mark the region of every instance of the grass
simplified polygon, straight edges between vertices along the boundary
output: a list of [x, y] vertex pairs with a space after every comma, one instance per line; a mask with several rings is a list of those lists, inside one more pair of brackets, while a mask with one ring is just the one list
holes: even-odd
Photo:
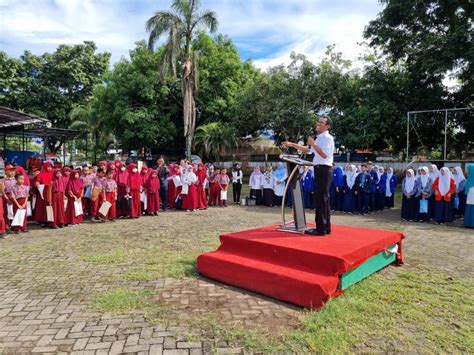
[[132, 311], [146, 307], [149, 303], [147, 299], [150, 295], [149, 292], [143, 291], [132, 291], [124, 289], [118, 289], [111, 291], [98, 295], [95, 301], [95, 305], [98, 310], [104, 312], [108, 312], [116, 314], [121, 314], [128, 313]]
[[92, 255], [84, 257], [84, 260], [88, 262], [102, 264], [109, 264], [120, 263], [124, 261], [126, 257], [126, 252], [121, 250], [119, 250], [109, 253], [108, 253]]

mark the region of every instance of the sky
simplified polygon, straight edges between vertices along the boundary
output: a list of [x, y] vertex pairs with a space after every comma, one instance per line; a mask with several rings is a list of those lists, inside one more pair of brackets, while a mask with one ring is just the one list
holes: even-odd
[[[201, 0], [201, 9], [210, 9], [216, 11], [219, 22], [219, 32], [230, 37], [236, 45], [243, 60], [251, 59], [256, 66], [264, 70], [271, 66], [289, 63], [289, 56], [292, 51], [303, 54], [316, 63], [321, 59], [327, 46], [332, 44], [348, 59], [354, 60], [364, 51], [360, 45], [363, 29], [382, 9], [377, 0]], [[112, 64], [124, 57], [128, 57], [129, 50], [133, 48], [135, 42], [147, 38], [144, 23], [155, 11], [170, 9], [171, 0], [0, 0], [0, 49], [15, 57], [20, 56], [26, 49], [35, 54], [54, 51], [59, 44], [74, 44], [81, 43], [85, 40], [92, 40], [97, 44], [98, 50], [112, 53]]]

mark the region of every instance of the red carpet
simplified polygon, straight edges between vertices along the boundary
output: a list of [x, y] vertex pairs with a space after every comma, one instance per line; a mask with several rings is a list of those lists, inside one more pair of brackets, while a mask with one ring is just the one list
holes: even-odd
[[342, 293], [339, 287], [339, 279], [341, 275], [354, 268], [373, 256], [383, 251], [391, 245], [398, 244], [397, 262], [402, 263], [402, 233], [394, 231], [332, 225], [332, 235], [326, 237], [304, 236], [286, 232], [277, 231], [278, 226], [270, 226], [257, 229], [221, 235], [221, 244], [217, 251], [199, 255], [197, 262], [197, 267], [200, 274], [210, 278], [304, 307], [321, 308], [328, 299]]

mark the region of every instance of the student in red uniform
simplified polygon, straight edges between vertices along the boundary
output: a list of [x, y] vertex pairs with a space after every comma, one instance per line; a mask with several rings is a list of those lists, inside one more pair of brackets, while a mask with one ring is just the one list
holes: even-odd
[[221, 195], [221, 191], [227, 191], [229, 183], [230, 180], [228, 175], [227, 174], [227, 169], [223, 168], [218, 178], [219, 194], [219, 205], [223, 207], [228, 207], [227, 202], [227, 195], [225, 199], [222, 199]]
[[16, 183], [15, 174], [16, 176], [16, 170], [14, 166], [8, 163], [5, 167], [5, 172], [6, 176], [4, 181], [5, 189], [4, 194], [5, 204], [4, 217], [8, 227], [9, 226], [10, 226], [11, 221], [8, 217], [8, 209], [13, 207], [13, 203], [11, 199], [11, 190]]
[[142, 181], [142, 186], [140, 198], [141, 204], [141, 210], [142, 214], [146, 214], [147, 212], [147, 208], [145, 208], [145, 203], [146, 202], [142, 201], [142, 193], [145, 198], [146, 198], [146, 183], [148, 179], [149, 175], [149, 170], [145, 163], [143, 164], [140, 174]]
[[140, 194], [142, 186], [142, 179], [139, 172], [136, 163], [130, 163], [128, 167], [128, 171], [127, 194], [131, 197], [130, 208], [130, 218], [137, 218], [141, 215], [141, 211]]
[[182, 208], [189, 212], [190, 211], [196, 211], [197, 205], [197, 194], [196, 187], [197, 177], [193, 170], [194, 170], [193, 165], [188, 165], [185, 173], [181, 177], [183, 185], [181, 193], [182, 201]]
[[168, 183], [168, 207], [171, 209], [176, 207], [176, 199], [181, 192], [181, 186], [176, 186], [175, 182], [174, 181], [175, 179], [179, 181], [181, 180], [180, 175], [180, 166], [177, 164], [170, 164], [169, 167], [170, 174], [168, 178], [167, 177]]
[[122, 218], [129, 215], [129, 211], [127, 209], [127, 203], [126, 199], [127, 193], [128, 173], [127, 168], [123, 162], [119, 162], [115, 164], [117, 168], [116, 171], [115, 180], [117, 183], [117, 200], [118, 198], [117, 214], [119, 218]]
[[[47, 227], [48, 225], [46, 210], [47, 202], [49, 198], [50, 194], [50, 188], [51, 182], [53, 178], [54, 173], [51, 162], [45, 162], [42, 167], [41, 171], [36, 178], [35, 184], [36, 202], [34, 218], [42, 227]], [[40, 193], [40, 186], [44, 186], [43, 194]]]
[[106, 201], [108, 201], [111, 205], [107, 214], [105, 217], [106, 220], [115, 221], [116, 217], [116, 211], [117, 191], [118, 189], [116, 181], [113, 178], [114, 170], [108, 169], [106, 173], [105, 188]]
[[220, 168], [215, 168], [214, 172], [210, 174], [210, 183], [209, 202], [209, 206], [217, 206], [220, 202], [220, 190], [218, 182], [219, 176], [220, 178], [220, 172], [221, 174]]
[[160, 208], [160, 197], [159, 193], [160, 189], [160, 181], [156, 170], [151, 169], [149, 172], [149, 176], [146, 182], [145, 186], [147, 197], [147, 213], [150, 215], [158, 215]]
[[66, 195], [68, 198], [68, 203], [66, 211], [66, 217], [67, 223], [73, 225], [82, 224], [83, 218], [83, 214], [76, 217], [74, 204], [76, 201], [80, 201], [82, 206], [82, 199], [84, 191], [83, 183], [78, 170], [73, 170], [70, 177], [69, 181], [66, 187]]
[[52, 206], [53, 209], [54, 221], [49, 224], [50, 228], [55, 229], [59, 228], [63, 228], [66, 221], [64, 206], [64, 202], [65, 186], [63, 177], [60, 169], [55, 169], [53, 177], [49, 185], [49, 195], [47, 201], [49, 206]]
[[107, 163], [106, 178], [107, 176], [107, 171], [110, 170], [112, 171], [112, 175], [114, 180], [115, 178], [117, 170], [116, 167], [117, 162], [121, 162], [116, 160], [115, 162], [109, 162]]
[[[25, 180], [24, 176], [20, 173], [15, 176], [16, 184], [12, 187], [11, 192], [11, 200], [13, 204], [13, 210], [14, 216], [19, 209], [27, 210], [27, 203], [29, 195], [29, 186], [24, 185]], [[12, 231], [17, 234], [21, 231], [23, 232], [27, 232], [27, 217], [25, 212], [25, 215], [21, 225], [19, 226], [12, 226]]]
[[3, 177], [2, 175], [0, 182], [0, 238], [4, 238], [6, 231], [6, 225], [4, 215], [4, 197], [3, 199], [4, 191], [4, 184]]
[[[105, 172], [101, 167], [97, 171], [96, 176], [92, 179], [91, 186], [91, 201], [90, 214], [92, 218], [92, 221], [97, 222], [101, 222], [102, 220], [100, 215], [99, 210], [102, 204], [105, 199], [104, 185], [105, 181]], [[93, 197], [94, 194], [97, 194], [97, 196]]]
[[205, 190], [207, 182], [209, 179], [205, 166], [201, 163], [199, 163], [197, 173], [196, 172], [197, 178], [197, 199], [198, 201], [197, 208], [201, 210], [207, 209], [206, 194], [206, 190]]

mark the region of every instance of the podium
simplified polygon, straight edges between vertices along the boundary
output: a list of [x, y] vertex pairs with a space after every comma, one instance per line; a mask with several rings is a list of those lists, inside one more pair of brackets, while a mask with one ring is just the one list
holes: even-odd
[[[301, 183], [301, 175], [299, 169], [302, 166], [314, 166], [313, 162], [308, 161], [301, 158], [297, 155], [281, 154], [279, 158], [287, 164], [288, 178], [282, 203], [282, 226], [277, 230], [282, 231], [303, 234], [306, 230], [311, 228], [306, 225], [306, 221], [303, 195]], [[292, 206], [293, 214], [293, 221], [287, 223], [285, 219], [285, 203], [286, 193], [288, 189], [291, 189], [293, 196], [293, 202]]]

